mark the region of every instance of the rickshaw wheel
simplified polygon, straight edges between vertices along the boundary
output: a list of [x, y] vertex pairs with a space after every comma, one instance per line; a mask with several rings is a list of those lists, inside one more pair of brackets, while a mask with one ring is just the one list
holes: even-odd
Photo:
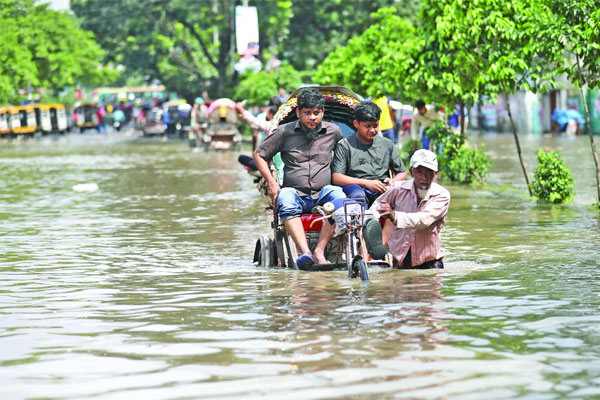
[[365, 282], [369, 280], [368, 274], [368, 270], [366, 264], [361, 256], [356, 256], [352, 261], [351, 265], [352, 267], [350, 272], [349, 270], [350, 277], [353, 278], [360, 276], [362, 281]]
[[273, 267], [273, 254], [275, 247], [271, 238], [266, 235], [262, 235], [257, 241], [255, 248], [254, 257], [254, 262], [257, 262], [258, 265], [262, 267]]
[[275, 253], [274, 264], [278, 264], [280, 268], [286, 266], [284, 250], [283, 233], [279, 229], [275, 229]]

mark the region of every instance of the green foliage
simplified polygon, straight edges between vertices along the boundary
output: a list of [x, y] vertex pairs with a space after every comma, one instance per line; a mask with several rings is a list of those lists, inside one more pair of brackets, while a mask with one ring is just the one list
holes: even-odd
[[287, 63], [283, 63], [280, 67], [270, 71], [262, 70], [256, 73], [252, 72], [247, 72], [243, 77], [235, 92], [235, 98], [240, 99], [246, 99], [249, 105], [261, 106], [266, 104], [271, 97], [277, 95], [277, 91], [279, 87], [285, 88], [287, 91], [297, 89], [302, 83], [303, 79], [303, 75]]
[[406, 84], [405, 80], [410, 80], [410, 70], [416, 61], [412, 50], [417, 41], [412, 23], [398, 16], [395, 8], [383, 8], [373, 15], [374, 23], [361, 35], [353, 38], [348, 41], [347, 45], [338, 47], [334, 52], [330, 54], [318, 68], [315, 77], [315, 81], [321, 84], [342, 84], [365, 96], [376, 98], [385, 95], [407, 95], [404, 91]]
[[437, 122], [427, 130], [427, 137], [431, 139], [431, 149], [438, 154], [440, 173], [444, 176], [455, 182], [466, 184], [477, 182], [483, 183], [486, 179], [491, 165], [491, 158], [485, 154], [483, 150], [471, 147], [468, 142], [464, 141], [461, 136], [446, 128], [441, 122]]
[[116, 72], [105, 68], [99, 69], [104, 54], [91, 33], [81, 29], [76, 21], [68, 14], [49, 9], [47, 4], [38, 4], [33, 0], [0, 0], [0, 19], [2, 26], [0, 30], [0, 103], [15, 100], [17, 90], [39, 87], [57, 89], [77, 83], [82, 84], [96, 83], [115, 76]]
[[414, 153], [416, 148], [417, 150], [420, 145], [420, 141], [410, 138], [405, 141], [399, 151], [400, 156], [408, 171], [410, 159]]
[[[110, 61], [125, 65], [128, 74], [160, 79], [171, 90], [175, 90], [187, 98], [206, 90], [214, 97], [234, 92], [239, 81], [233, 67], [239, 57], [231, 47], [234, 31], [232, 21], [234, 6], [241, 2], [226, 0], [202, 1], [172, 0], [125, 0], [115, 1], [95, 0], [71, 0], [71, 8], [81, 20], [84, 27], [93, 31], [108, 55]], [[288, 62], [298, 70], [311, 70], [338, 46], [353, 36], [362, 32], [370, 25], [370, 13], [387, 4], [390, 0], [330, 0], [325, 2], [314, 0], [293, 1], [289, 0], [249, 0], [248, 5], [257, 7], [259, 27], [259, 43], [261, 53], [257, 56], [265, 66], [269, 59], [277, 58]], [[397, 10], [415, 15], [420, 2], [403, 0], [394, 2]]]
[[476, 181], [482, 183], [486, 180], [491, 163], [491, 159], [480, 149], [470, 147], [468, 143], [464, 142], [453, 155], [446, 167], [442, 167], [444, 172], [452, 181], [468, 184]]
[[533, 181], [531, 185], [535, 197], [540, 200], [555, 203], [563, 203], [572, 199], [574, 192], [573, 178], [568, 167], [564, 165], [564, 160], [557, 151], [552, 151], [547, 153], [540, 149], [537, 151], [537, 159], [539, 166], [535, 171]]
[[[282, 42], [283, 50], [280, 58], [288, 60], [299, 70], [310, 70], [321, 64], [324, 59], [329, 57], [339, 46], [343, 46], [355, 37], [362, 35], [368, 30], [373, 31], [372, 26], [374, 21], [371, 14], [384, 7], [390, 7], [391, 12], [400, 18], [414, 19], [421, 5], [421, 1], [407, 0], [326, 0], [295, 0], [292, 9], [293, 15], [289, 26], [290, 32], [286, 40]], [[411, 45], [409, 41], [403, 42], [404, 32], [401, 30], [395, 31], [391, 28], [379, 23], [379, 28], [386, 31], [376, 35], [384, 40], [375, 42], [374, 50], [379, 49], [385, 58], [392, 59], [396, 58], [396, 53], [385, 53], [385, 49], [389, 46], [396, 47]], [[363, 95], [367, 92], [354, 86], [354, 90]], [[357, 55], [363, 53], [362, 49]]]

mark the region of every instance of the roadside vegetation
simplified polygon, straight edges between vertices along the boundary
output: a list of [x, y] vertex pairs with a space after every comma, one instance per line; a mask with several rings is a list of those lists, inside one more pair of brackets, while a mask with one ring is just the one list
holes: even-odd
[[[235, 1], [192, 2], [181, 0], [71, 0], [72, 14], [54, 11], [33, 0], [0, 0], [0, 19], [4, 22], [0, 34], [0, 102], [12, 102], [24, 89], [45, 87], [54, 95], [63, 88], [89, 84], [124, 85], [130, 82], [149, 83], [159, 81], [188, 100], [205, 93], [212, 98], [225, 96], [247, 101], [249, 105], [264, 105], [280, 86], [289, 90], [306, 83], [345, 85], [365, 97], [391, 96], [409, 104], [420, 98], [450, 111], [459, 105], [462, 112], [476, 104], [524, 90], [540, 93], [557, 88], [559, 75], [564, 74], [582, 91], [600, 86], [600, 11], [595, 0], [482, 0], [475, 2], [452, 0], [393, 1], [385, 0], [333, 0], [325, 2], [314, 0], [249, 0], [248, 5], [257, 7], [260, 29], [258, 60], [263, 64], [260, 72], [236, 72], [235, 65], [241, 57], [235, 53], [234, 26]], [[463, 114], [458, 135], [439, 134], [440, 156], [447, 162], [447, 178], [466, 183], [485, 181], [490, 164], [483, 151], [469, 144]], [[515, 156], [519, 161], [530, 196], [537, 196], [522, 153], [510, 103], [506, 103], [515, 145]], [[592, 154], [596, 167], [596, 184], [600, 206], [600, 164], [592, 131], [588, 129]], [[584, 101], [588, 128], [591, 124], [587, 105]]]
[[31, 0], [0, 0], [0, 104], [18, 103], [23, 97], [23, 91], [35, 88], [45, 88], [55, 95], [66, 87], [72, 87], [78, 84], [97, 84], [115, 79], [116, 72], [102, 66], [106, 53], [94, 39], [94, 34], [81, 28], [75, 16], [49, 9], [47, 4], [39, 4]]

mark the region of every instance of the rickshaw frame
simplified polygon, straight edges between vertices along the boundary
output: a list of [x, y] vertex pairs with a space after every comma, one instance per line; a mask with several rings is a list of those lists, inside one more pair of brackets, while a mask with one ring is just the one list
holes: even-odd
[[[333, 237], [326, 246], [325, 254], [329, 264], [313, 264], [308, 266], [300, 267], [296, 264], [297, 254], [296, 246], [288, 233], [279, 217], [276, 205], [271, 204], [268, 208], [272, 210], [273, 218], [271, 225], [273, 236], [263, 235], [256, 242], [253, 261], [262, 267], [279, 267], [312, 271], [348, 270], [349, 278], [360, 276], [363, 281], [368, 281], [368, 273], [367, 266], [391, 267], [390, 260], [370, 260], [362, 233], [366, 205], [362, 201], [360, 215], [347, 219], [347, 205], [361, 203], [355, 199], [345, 199], [344, 204], [344, 211], [346, 228], [344, 233]], [[353, 129], [352, 123], [354, 106], [362, 101], [361, 97], [346, 87], [340, 86], [309, 86], [317, 89], [325, 95], [326, 100], [324, 120], [336, 123], [340, 122]], [[303, 214], [301, 218], [309, 248], [314, 250], [323, 223], [329, 223], [326, 216], [319, 214]], [[292, 93], [286, 102], [282, 105], [273, 119], [270, 131], [281, 124], [294, 121], [297, 117], [294, 111], [297, 106], [297, 95], [301, 88]], [[283, 172], [272, 166], [272, 171], [276, 180], [281, 182]], [[266, 188], [263, 179], [259, 184], [259, 190], [265, 194]], [[345, 110], [341, 107], [331, 107], [332, 102], [345, 106]]]

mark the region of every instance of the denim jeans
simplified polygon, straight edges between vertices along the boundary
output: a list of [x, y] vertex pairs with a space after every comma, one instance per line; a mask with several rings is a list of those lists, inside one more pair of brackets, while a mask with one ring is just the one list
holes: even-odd
[[346, 197], [341, 187], [330, 185], [326, 185], [321, 189], [319, 197], [316, 201], [310, 196], [299, 196], [295, 188], [285, 187], [280, 189], [277, 199], [277, 205], [280, 217], [283, 222], [293, 218], [298, 217], [306, 213], [311, 213], [312, 208], [316, 206], [325, 204], [327, 202], [331, 202], [338, 199], [342, 199]]
[[347, 198], [359, 199], [363, 199], [368, 208], [380, 195], [380, 193], [374, 192], [360, 186], [356, 184], [350, 184], [352, 185], [347, 185], [342, 188]]
[[427, 128], [423, 130], [422, 135], [421, 144], [422, 142], [422, 149], [429, 149], [431, 139], [426, 136], [426, 135], [428, 128]]

